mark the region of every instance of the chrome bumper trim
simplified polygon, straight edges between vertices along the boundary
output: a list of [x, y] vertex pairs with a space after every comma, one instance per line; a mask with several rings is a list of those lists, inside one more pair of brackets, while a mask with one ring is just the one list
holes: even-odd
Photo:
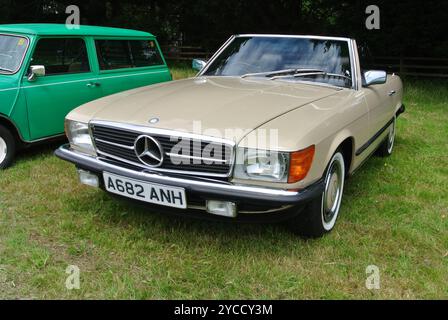
[[68, 144], [60, 147], [55, 153], [57, 157], [75, 164], [80, 168], [89, 170], [100, 173], [105, 171], [127, 177], [160, 184], [185, 188], [188, 192], [197, 193], [205, 197], [233, 201], [250, 201], [263, 204], [278, 205], [282, 206], [289, 205], [293, 205], [308, 200], [321, 193], [323, 189], [322, 180], [305, 189], [298, 191], [294, 191], [253, 186], [236, 185], [218, 180], [204, 179], [193, 177], [168, 176], [158, 172], [141, 172], [125, 168], [103, 161], [99, 158], [80, 153], [74, 150], [73, 151]]

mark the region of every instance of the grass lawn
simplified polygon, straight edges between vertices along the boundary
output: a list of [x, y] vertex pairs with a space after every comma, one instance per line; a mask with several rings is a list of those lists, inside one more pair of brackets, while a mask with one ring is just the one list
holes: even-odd
[[[14, 167], [0, 174], [0, 298], [53, 299], [67, 298], [172, 299], [195, 298], [216, 299], [246, 298], [275, 299], [317, 298], [448, 298], [448, 83], [407, 81], [405, 87], [407, 112], [399, 119], [395, 151], [392, 157], [386, 159], [373, 157], [347, 184], [340, 217], [335, 231], [322, 239], [305, 241], [288, 232], [284, 227], [276, 225], [239, 225], [205, 222], [166, 216], [136, 207], [126, 201], [118, 200], [101, 191], [80, 185], [73, 166], [53, 156], [53, 150], [59, 145], [38, 146], [21, 153]], [[81, 273], [80, 290], [66, 290], [66, 268], [70, 265], [79, 266]], [[366, 268], [375, 264], [380, 270], [381, 290], [366, 290]], [[173, 73], [177, 78], [195, 74], [190, 70], [174, 68]]]

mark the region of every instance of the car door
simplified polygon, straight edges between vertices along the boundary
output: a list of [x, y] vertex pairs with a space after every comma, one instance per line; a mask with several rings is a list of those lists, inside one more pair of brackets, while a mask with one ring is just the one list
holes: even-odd
[[98, 81], [101, 82], [103, 94], [108, 95], [122, 91], [171, 80], [171, 75], [168, 69], [155, 39], [123, 39], [99, 38], [94, 40], [99, 70]]
[[50, 38], [40, 38], [37, 43], [31, 60], [30, 65], [45, 65], [46, 72], [45, 76], [37, 77], [33, 82], [24, 77], [22, 91], [26, 96], [30, 134], [32, 141], [64, 133], [64, 119], [71, 110], [85, 103], [95, 99], [101, 97], [101, 89], [98, 84], [96, 75], [92, 71], [91, 64], [85, 38], [81, 37], [52, 37]]
[[366, 88], [363, 88], [369, 108], [369, 112], [370, 124], [369, 128], [370, 136], [372, 137], [382, 130], [387, 123], [392, 119], [394, 111], [394, 100], [389, 89], [388, 88], [390, 87], [387, 82], [386, 84], [382, 84], [372, 85]]

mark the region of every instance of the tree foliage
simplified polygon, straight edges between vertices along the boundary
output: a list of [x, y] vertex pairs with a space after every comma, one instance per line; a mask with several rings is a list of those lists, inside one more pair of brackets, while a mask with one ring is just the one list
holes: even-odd
[[[81, 10], [81, 20], [83, 24], [112, 26], [145, 30], [157, 35], [163, 44], [181, 40], [185, 44], [202, 46], [213, 51], [232, 34], [243, 33], [270, 33], [330, 35], [354, 37], [359, 41], [368, 43], [374, 54], [395, 55], [447, 56], [448, 44], [446, 32], [448, 28], [448, 1], [432, 0], [423, 1], [411, 0], [392, 1], [380, 0], [373, 1], [361, 0], [274, 0], [270, 1], [254, 0], [135, 0], [121, 1], [117, 0], [99, 1], [92, 0], [82, 1], [50, 0], [27, 1], [0, 0], [0, 23], [50, 22], [64, 23], [66, 18], [65, 7], [71, 4], [77, 4]], [[381, 30], [367, 30], [365, 26], [366, 15], [365, 10], [369, 4], [375, 4], [380, 7]]]

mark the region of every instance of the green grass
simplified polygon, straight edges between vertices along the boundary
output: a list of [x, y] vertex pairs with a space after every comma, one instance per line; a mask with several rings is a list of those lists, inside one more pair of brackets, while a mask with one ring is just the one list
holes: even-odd
[[194, 77], [198, 72], [194, 70], [190, 67], [191, 63], [183, 62], [175, 62], [170, 65], [170, 69], [174, 79], [180, 79]]
[[[396, 148], [392, 157], [386, 159], [373, 157], [348, 183], [338, 224], [333, 233], [321, 239], [305, 241], [288, 232], [284, 227], [276, 225], [239, 225], [205, 222], [168, 216], [133, 206], [128, 202], [116, 199], [101, 191], [79, 185], [73, 166], [52, 156], [57, 145], [35, 147], [21, 153], [14, 167], [0, 174], [0, 298], [140, 299], [253, 298], [293, 299], [300, 298], [448, 298], [448, 92], [446, 83], [408, 81], [406, 85], [406, 113], [399, 118]], [[67, 265], [77, 265], [81, 271], [81, 290], [68, 291], [65, 287]], [[365, 289], [366, 268], [370, 264], [380, 268], [381, 289], [373, 291]], [[192, 76], [195, 72], [174, 67], [173, 74], [177, 77]]]

